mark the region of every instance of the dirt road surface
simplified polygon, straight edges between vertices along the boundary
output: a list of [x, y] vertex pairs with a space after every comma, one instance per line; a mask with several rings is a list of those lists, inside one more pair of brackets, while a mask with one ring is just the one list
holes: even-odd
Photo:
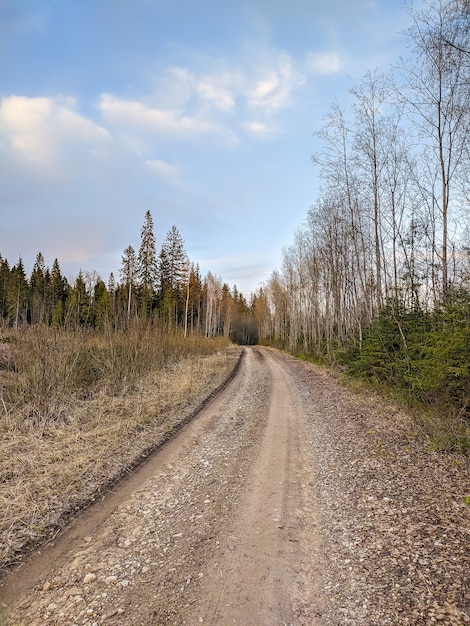
[[[142, 468], [76, 520], [64, 532], [6, 578], [0, 588], [3, 610], [0, 625], [127, 625], [193, 624], [261, 626], [344, 624], [469, 624], [468, 535], [470, 516], [463, 500], [468, 467], [462, 459], [456, 472], [452, 460], [430, 458], [422, 444], [413, 440], [403, 442], [400, 434], [319, 369], [271, 350], [245, 347], [239, 372], [222, 393]], [[429, 487], [429, 471], [439, 474], [443, 489]]]

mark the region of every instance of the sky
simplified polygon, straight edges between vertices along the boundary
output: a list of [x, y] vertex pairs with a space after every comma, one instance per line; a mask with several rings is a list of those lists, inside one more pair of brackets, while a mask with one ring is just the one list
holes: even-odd
[[21, 256], [28, 276], [39, 250], [50, 268], [57, 257], [63, 274], [72, 282], [80, 271], [96, 271], [106, 283], [112, 271], [118, 281], [122, 253], [130, 244], [137, 252], [146, 210], [152, 214], [158, 251], [167, 232], [176, 224], [190, 260], [199, 263], [203, 276], [209, 271], [248, 296], [279, 268], [282, 248], [290, 244], [322, 184], [310, 158], [319, 148], [315, 135], [335, 100], [347, 107], [353, 81], [360, 82], [367, 70], [384, 71], [405, 52], [402, 32], [410, 23], [402, 0], [125, 0], [0, 0], [0, 254], [13, 266]]

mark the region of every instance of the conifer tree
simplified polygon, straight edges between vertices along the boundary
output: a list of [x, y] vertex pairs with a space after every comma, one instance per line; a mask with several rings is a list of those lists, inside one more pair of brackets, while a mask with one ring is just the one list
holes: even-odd
[[129, 245], [124, 251], [121, 260], [120, 276], [127, 295], [126, 299], [127, 303], [127, 323], [129, 323], [133, 304], [133, 292], [135, 288], [135, 283], [137, 272], [137, 259], [133, 247]]
[[177, 324], [182, 314], [182, 303], [186, 294], [183, 294], [182, 285], [187, 265], [187, 257], [184, 247], [184, 242], [177, 228], [173, 225], [167, 234], [162, 246], [159, 258], [160, 282], [160, 294], [161, 310], [163, 314], [170, 323], [173, 319]]
[[28, 310], [28, 284], [22, 259], [20, 258], [17, 263], [11, 270], [7, 291], [7, 297], [8, 313], [11, 321], [16, 329], [19, 327], [20, 323], [26, 323]]
[[202, 325], [203, 284], [200, 272], [199, 264], [192, 263], [190, 267], [189, 286], [189, 301], [188, 312], [189, 318], [188, 322], [191, 333], [195, 332], [198, 333], [201, 331]]
[[37, 255], [30, 278], [30, 299], [31, 321], [33, 323], [42, 323], [45, 318], [46, 294], [46, 271], [45, 262], [43, 254], [40, 251]]
[[95, 327], [101, 330], [112, 320], [111, 298], [104, 281], [99, 278], [94, 286], [93, 295], [93, 315]]
[[49, 292], [49, 302], [50, 312], [49, 314], [51, 322], [54, 326], [60, 326], [64, 323], [65, 307], [65, 303], [68, 297], [69, 287], [67, 280], [62, 275], [59, 263], [56, 257], [53, 263], [50, 277]]
[[66, 323], [71, 326], [82, 325], [87, 325], [91, 320], [91, 299], [89, 294], [87, 293], [86, 286], [82, 270], [80, 270], [74, 285], [69, 294], [66, 305]]
[[141, 293], [141, 303], [143, 315], [147, 317], [151, 312], [154, 297], [158, 278], [158, 268], [156, 252], [156, 244], [153, 229], [153, 220], [149, 210], [145, 213], [144, 223], [141, 230], [141, 243], [138, 254], [137, 271]]
[[10, 269], [8, 261], [0, 255], [0, 316], [2, 319], [6, 319], [8, 314], [8, 307], [7, 296], [8, 286], [10, 278]]
[[111, 315], [114, 324], [116, 324], [117, 318], [117, 287], [113, 271], [109, 276], [107, 288], [109, 294]]

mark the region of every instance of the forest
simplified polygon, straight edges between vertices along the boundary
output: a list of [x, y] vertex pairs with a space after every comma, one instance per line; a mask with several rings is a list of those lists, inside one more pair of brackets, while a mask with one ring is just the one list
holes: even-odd
[[262, 340], [337, 366], [354, 376], [392, 389], [411, 404], [434, 408], [439, 421], [452, 426], [454, 446], [467, 450], [469, 446], [470, 390], [470, 210], [470, 4], [457, 0], [426, 3], [420, 11], [409, 8], [411, 26], [404, 34], [409, 55], [398, 61], [387, 76], [369, 70], [360, 82], [352, 82], [348, 109], [335, 102], [317, 134], [322, 148], [311, 158], [322, 180], [322, 189], [290, 246], [283, 250], [281, 270], [273, 273], [262, 292], [267, 314], [260, 316], [259, 335]]
[[358, 82], [352, 82], [347, 107], [335, 101], [316, 135], [322, 148], [311, 157], [321, 179], [321, 190], [290, 245], [283, 249], [280, 268], [248, 299], [210, 272], [202, 278], [198, 265], [188, 259], [179, 230], [173, 225], [157, 254], [151, 211], [145, 215], [138, 252], [129, 245], [123, 252], [118, 278], [112, 274], [106, 284], [95, 272], [81, 271], [72, 285], [63, 277], [57, 258], [49, 270], [40, 252], [28, 278], [21, 259], [13, 267], [0, 255], [0, 318], [6, 330], [40, 325], [58, 329], [86, 328], [93, 332], [124, 331], [138, 324], [154, 325], [161, 332], [212, 339], [220, 336], [239, 344], [263, 343], [333, 366], [351, 376], [389, 391], [412, 406], [431, 412], [446, 432], [444, 444], [462, 451], [470, 450], [470, 211], [470, 7], [465, 0], [435, 0], [418, 10], [408, 7], [412, 25], [404, 34], [408, 52], [386, 75], [372, 69]]
[[42, 253], [38, 252], [31, 274], [28, 278], [21, 259], [11, 268], [9, 262], [0, 255], [0, 318], [5, 326], [16, 328], [39, 324], [66, 329], [80, 327], [101, 331], [109, 327], [118, 330], [128, 328], [136, 322], [157, 322], [170, 333], [180, 328], [184, 335], [195, 334], [210, 338], [218, 336], [229, 337], [238, 343], [253, 343], [253, 337], [249, 336], [245, 320], [250, 309], [243, 295], [235, 286], [231, 288], [210, 272], [203, 278], [197, 263], [190, 262], [185, 250], [183, 238], [175, 225], [169, 230], [158, 254], [151, 212], [147, 210], [141, 230], [141, 242], [138, 252], [130, 245], [123, 251], [118, 282], [112, 272], [107, 283], [94, 271], [80, 271], [72, 285], [62, 274], [59, 261], [55, 259], [51, 269], [47, 267]]

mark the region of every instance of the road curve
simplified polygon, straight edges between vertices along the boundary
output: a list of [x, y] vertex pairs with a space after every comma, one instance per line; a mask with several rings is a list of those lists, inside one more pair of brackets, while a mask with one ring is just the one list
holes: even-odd
[[304, 418], [291, 377], [268, 349], [245, 348], [239, 372], [222, 393], [139, 471], [103, 500], [74, 521], [61, 536], [8, 577], [1, 590], [5, 623], [18, 624], [146, 624], [242, 624], [246, 625], [321, 624], [322, 608], [319, 542], [312, 499], [308, 494], [314, 478], [308, 465]]

